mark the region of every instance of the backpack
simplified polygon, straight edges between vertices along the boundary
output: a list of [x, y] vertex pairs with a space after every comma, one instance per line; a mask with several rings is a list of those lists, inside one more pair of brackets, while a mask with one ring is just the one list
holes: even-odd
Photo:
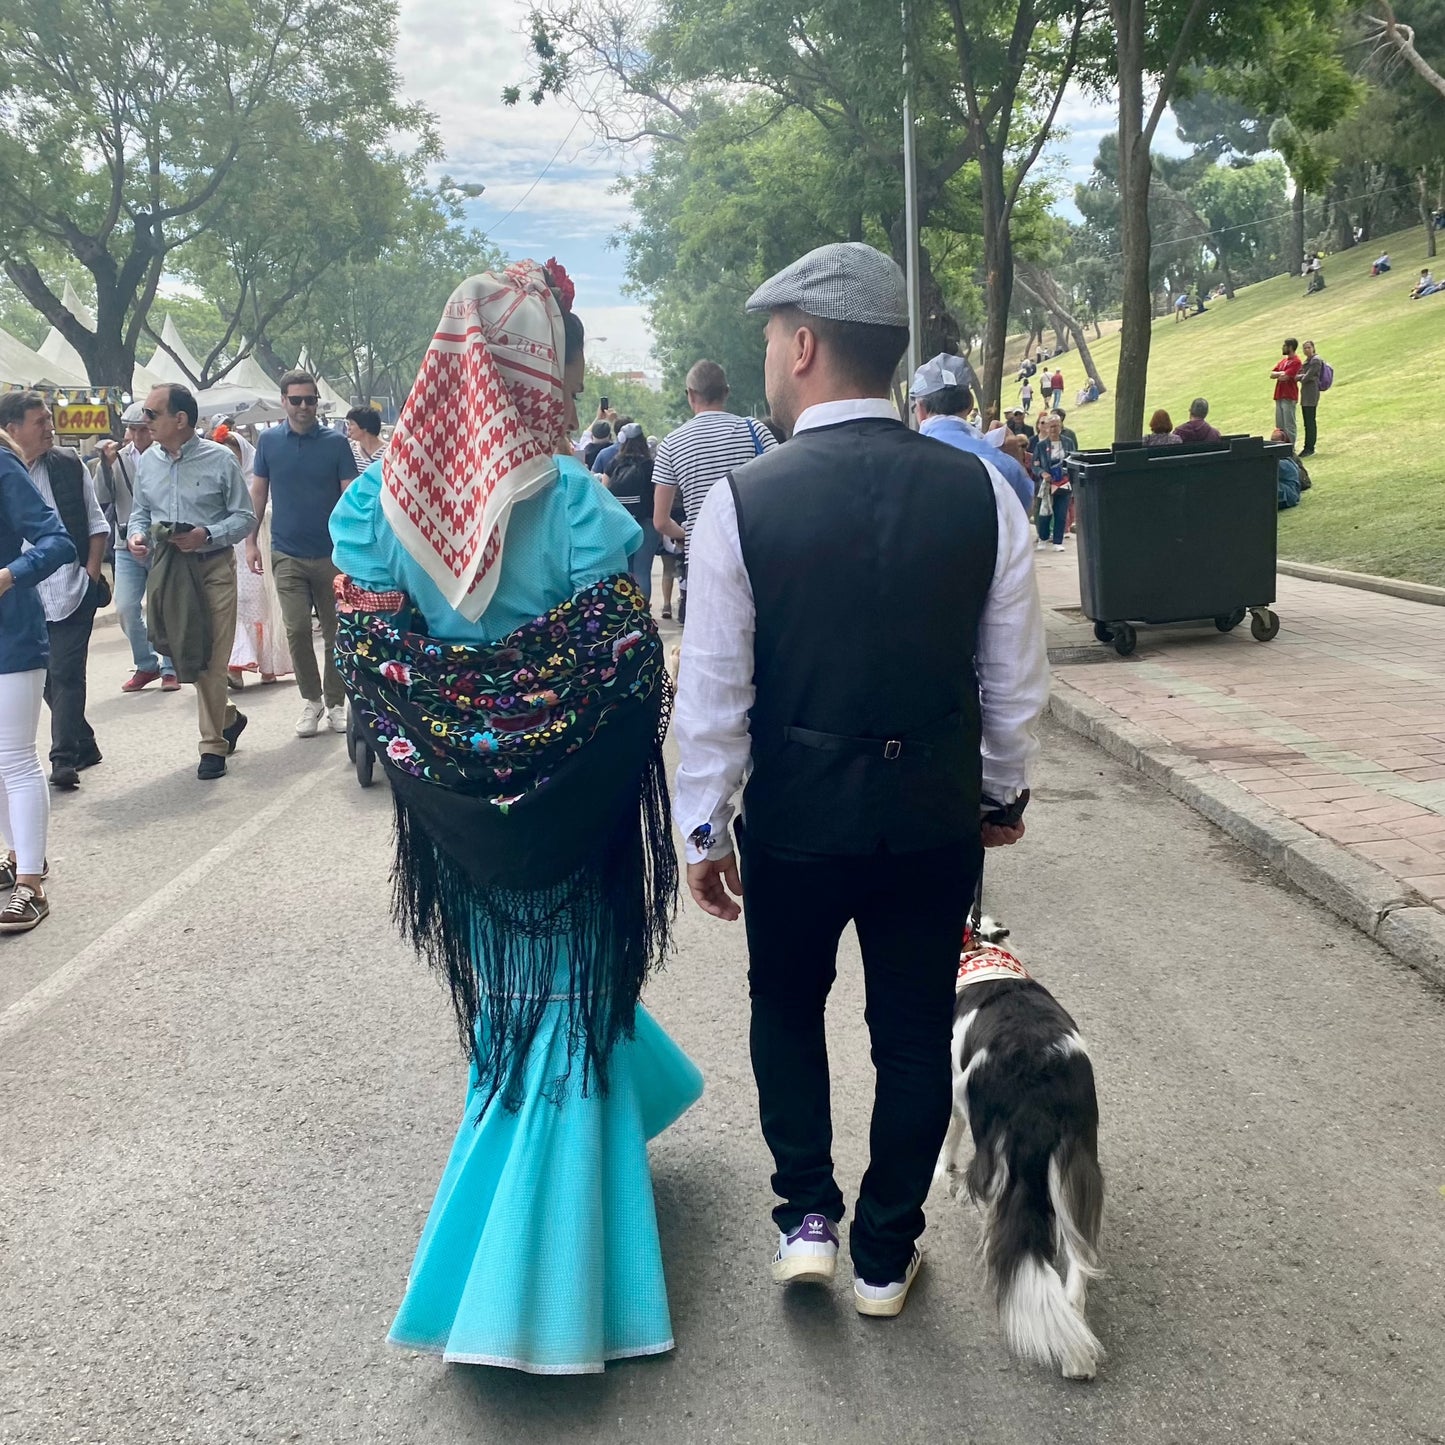
[[1319, 392], [1327, 391], [1332, 387], [1334, 379], [1334, 372], [1332, 366], [1327, 362], [1323, 362], [1318, 383]]

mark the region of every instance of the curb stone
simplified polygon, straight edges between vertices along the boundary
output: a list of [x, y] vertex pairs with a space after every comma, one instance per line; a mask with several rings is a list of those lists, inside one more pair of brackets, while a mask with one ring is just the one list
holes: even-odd
[[1275, 567], [1278, 573], [1304, 580], [1315, 581], [1344, 586], [1432, 605], [1445, 605], [1445, 587], [1405, 580], [1358, 573], [1321, 565], [1278, 559]]
[[1166, 789], [1253, 852], [1300, 889], [1363, 932], [1434, 985], [1445, 990], [1445, 915], [1392, 875], [1287, 817], [1203, 764], [1056, 678], [1048, 710], [1059, 722]]

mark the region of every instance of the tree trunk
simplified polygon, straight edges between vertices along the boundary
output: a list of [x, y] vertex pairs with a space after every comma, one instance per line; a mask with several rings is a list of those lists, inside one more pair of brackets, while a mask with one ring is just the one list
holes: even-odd
[[1422, 166], [1417, 170], [1416, 177], [1419, 214], [1426, 233], [1426, 256], [1432, 258], [1437, 255], [1436, 233], [1428, 196], [1428, 170]]
[[1005, 354], [1014, 285], [1014, 260], [1005, 187], [1004, 156], [984, 139], [978, 146], [983, 229], [986, 312], [983, 336], [982, 397], [979, 405], [986, 410], [990, 404], [1001, 405]]
[[1342, 179], [1335, 182], [1333, 201], [1334, 209], [1334, 248], [1338, 253], [1350, 249], [1356, 245], [1353, 221], [1350, 215], [1348, 205], [1349, 187]]
[[1287, 258], [1291, 273], [1296, 276], [1301, 274], [1304, 262], [1305, 210], [1306, 195], [1303, 185], [1296, 179], [1293, 197], [1291, 201], [1291, 224], [1289, 240], [1289, 253]]
[[1119, 132], [1118, 183], [1121, 207], [1122, 262], [1121, 267], [1122, 325], [1115, 395], [1115, 435], [1118, 440], [1137, 439], [1143, 432], [1148, 367], [1152, 337], [1151, 232], [1149, 215], [1150, 157], [1144, 134], [1145, 5], [1142, 0], [1115, 0], [1119, 87]]
[[1221, 252], [1218, 257], [1227, 299], [1235, 300], [1235, 288], [1231, 270], [1226, 255]]
[[1048, 310], [1056, 330], [1060, 330], [1073, 340], [1086, 377], [1096, 377], [1098, 373], [1083, 326], [1064, 304], [1063, 297], [1051, 275], [1036, 266], [1018, 263], [1018, 284], [1038, 303]]

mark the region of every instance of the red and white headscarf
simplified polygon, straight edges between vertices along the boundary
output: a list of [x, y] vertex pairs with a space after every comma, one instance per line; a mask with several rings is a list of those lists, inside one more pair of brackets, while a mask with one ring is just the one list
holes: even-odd
[[555, 455], [567, 450], [563, 377], [565, 346], [562, 310], [541, 264], [522, 260], [503, 271], [470, 277], [452, 293], [388, 446], [383, 463], [382, 510], [399, 541], [437, 585], [446, 601], [471, 622], [479, 618], [495, 593], [511, 507], [538, 493], [556, 477]]

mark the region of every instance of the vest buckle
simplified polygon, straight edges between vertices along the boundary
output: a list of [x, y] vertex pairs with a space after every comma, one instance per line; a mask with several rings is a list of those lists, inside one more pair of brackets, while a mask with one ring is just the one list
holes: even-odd
[[902, 748], [902, 744], [901, 740], [896, 739], [886, 740], [883, 755], [886, 760], [896, 760], [901, 754]]

